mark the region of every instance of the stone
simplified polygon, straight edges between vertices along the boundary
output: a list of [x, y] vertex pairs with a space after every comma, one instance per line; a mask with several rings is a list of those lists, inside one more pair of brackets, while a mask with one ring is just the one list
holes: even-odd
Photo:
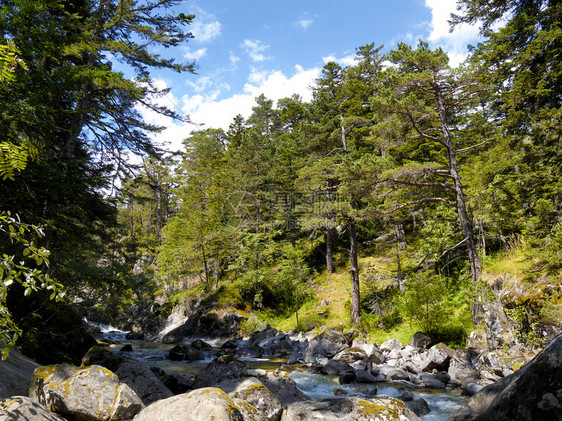
[[431, 346], [432, 342], [432, 338], [428, 335], [422, 332], [417, 331], [413, 336], [410, 345], [414, 348], [423, 349], [427, 349]]
[[337, 361], [331, 358], [326, 365], [320, 368], [321, 373], [328, 375], [341, 375], [347, 373], [353, 373], [354, 369], [346, 362], [342, 361]]
[[288, 372], [281, 370], [277, 370], [274, 372], [268, 372], [259, 378], [259, 379], [271, 392], [278, 399], [282, 406], [285, 406], [292, 403], [310, 399], [296, 384], [289, 376]]
[[493, 384], [486, 386], [472, 397], [450, 420], [455, 421], [466, 421], [473, 420], [486, 421], [509, 420], [523, 420], [542, 421], [559, 420], [562, 413], [562, 333], [551, 342], [534, 358], [514, 373], [505, 377]]
[[279, 401], [267, 387], [259, 380], [253, 377], [238, 379], [218, 383], [216, 387], [222, 390], [242, 409], [241, 402], [245, 402], [249, 404], [254, 408], [268, 421], [277, 421], [280, 417], [283, 409]]
[[0, 402], [0, 421], [65, 421], [64, 419], [46, 409], [45, 407], [29, 397], [23, 396], [14, 396]]
[[178, 345], [172, 348], [168, 353], [168, 359], [175, 361], [195, 361], [204, 359], [202, 352], [194, 347], [190, 344], [186, 344], [184, 345]]
[[173, 373], [169, 373], [159, 367], [152, 366], [150, 369], [164, 384], [174, 395], [185, 393], [193, 388], [193, 384], [194, 380], [192, 377], [186, 377], [179, 374]]
[[372, 372], [373, 375], [378, 376], [382, 375], [387, 381], [394, 380], [410, 380], [410, 374], [400, 368], [386, 365], [377, 366], [378, 370], [375, 375], [374, 369]]
[[270, 338], [264, 339], [256, 345], [262, 350], [261, 355], [266, 356], [286, 356], [290, 355], [295, 351], [295, 347], [293, 341], [286, 335], [281, 335]]
[[440, 370], [447, 371], [449, 367], [449, 363], [451, 359], [454, 354], [454, 350], [449, 347], [443, 343], [439, 343], [431, 347], [428, 352], [427, 356], [422, 367], [422, 371], [430, 372], [434, 369]]
[[338, 353], [345, 349], [349, 348], [348, 338], [341, 332], [335, 329], [328, 329], [310, 340], [306, 357], [306, 362], [316, 362], [318, 356], [328, 358], [333, 358]]
[[[8, 357], [5, 361], [0, 359], [0, 400], [8, 398], [17, 395], [26, 395], [33, 372], [39, 365], [34, 361], [14, 349], [11, 349]], [[0, 343], [0, 348], [4, 345]]]
[[215, 359], [204, 368], [198, 372], [194, 379], [193, 388], [195, 389], [205, 387], [213, 386], [220, 381], [223, 381], [247, 377], [249, 366], [233, 357], [227, 356], [222, 356]]
[[485, 387], [481, 385], [476, 383], [468, 383], [464, 388], [462, 392], [462, 395], [467, 396], [473, 396]]
[[405, 403], [397, 399], [386, 396], [377, 396], [368, 398], [353, 397], [331, 400], [299, 402], [289, 405], [284, 411], [280, 421], [303, 421], [301, 420], [314, 421], [318, 420], [327, 421], [338, 421], [342, 420], [351, 421], [377, 420], [380, 421], [420, 421], [420, 418], [411, 411]]
[[342, 361], [351, 364], [358, 361], [364, 361], [368, 359], [368, 355], [363, 349], [359, 348], [348, 348], [341, 351], [332, 358], [337, 361]]
[[146, 406], [155, 401], [173, 396], [173, 394], [155, 373], [151, 371], [149, 367], [127, 356], [117, 354], [103, 347], [92, 347], [82, 359], [82, 366], [93, 365], [101, 365], [116, 374], [121, 382], [126, 383], [141, 399]]
[[449, 364], [448, 374], [452, 377], [462, 382], [469, 378], [475, 377], [477, 374], [476, 364], [478, 360], [479, 354], [470, 349], [465, 351], [461, 350], [455, 350]]
[[424, 386], [428, 388], [443, 389], [446, 387], [446, 383], [443, 382], [438, 379], [432, 374], [422, 374], [419, 376], [420, 380], [420, 385]]
[[423, 416], [429, 414], [431, 411], [427, 402], [422, 398], [418, 398], [408, 403], [408, 406], [412, 412], [413, 412], [418, 416]]
[[483, 304], [484, 316], [484, 323], [487, 341], [489, 349], [496, 349], [504, 345], [510, 345], [515, 342], [515, 336], [501, 302], [496, 301], [494, 302], [488, 302]]
[[134, 417], [134, 421], [153, 421], [157, 420], [176, 421], [200, 421], [204, 420], [227, 421], [246, 421], [240, 409], [225, 392], [217, 388], [203, 388], [158, 401], [147, 407]]
[[388, 340], [381, 344], [380, 349], [383, 351], [387, 351], [389, 352], [394, 350], [399, 351], [402, 349], [402, 345], [398, 339], [397, 338], [393, 338], [393, 339]]
[[358, 383], [375, 383], [377, 382], [377, 378], [369, 372], [364, 370], [356, 370], [355, 373], [355, 378]]
[[80, 368], [66, 364], [39, 367], [34, 371], [29, 390], [29, 397], [36, 400], [47, 409], [64, 417], [85, 421], [102, 421], [125, 420], [130, 419], [144, 407], [143, 402], [128, 385], [119, 382], [118, 376], [105, 368], [97, 365]]

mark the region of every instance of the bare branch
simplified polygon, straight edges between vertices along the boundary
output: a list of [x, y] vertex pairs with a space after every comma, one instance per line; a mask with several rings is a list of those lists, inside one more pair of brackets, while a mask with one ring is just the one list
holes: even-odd
[[391, 214], [399, 210], [407, 207], [414, 206], [424, 203], [431, 202], [441, 202], [446, 204], [452, 207], [456, 207], [456, 204], [446, 199], [442, 198], [437, 198], [434, 197], [430, 198], [425, 198], [409, 202], [398, 206], [386, 212], [380, 212], [384, 215], [386, 215]]

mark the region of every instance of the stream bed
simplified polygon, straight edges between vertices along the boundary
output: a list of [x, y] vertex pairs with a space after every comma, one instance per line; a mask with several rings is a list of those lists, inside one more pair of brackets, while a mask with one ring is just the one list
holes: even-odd
[[[419, 417], [425, 421], [445, 421], [461, 407], [466, 401], [466, 397], [448, 391], [440, 390], [408, 389], [401, 385], [386, 383], [367, 384], [363, 383], [339, 384], [338, 377], [318, 374], [307, 371], [305, 365], [295, 365], [290, 375], [300, 389], [312, 399], [334, 398], [355, 395], [366, 396], [385, 395], [397, 398], [407, 390], [413, 394], [414, 399], [423, 398], [431, 410], [429, 414]], [[175, 345], [169, 345], [153, 342], [148, 342], [140, 341], [124, 341], [111, 347], [116, 353], [126, 343], [133, 345], [133, 351], [126, 354], [149, 365], [159, 367], [167, 372], [188, 376], [194, 376], [217, 356], [209, 354], [203, 360], [195, 361], [172, 361], [166, 358], [166, 354]], [[282, 359], [272, 359], [240, 358], [244, 362], [254, 369], [268, 370], [273, 371], [286, 361]], [[220, 346], [220, 343], [214, 343], [207, 338], [203, 340], [214, 346]], [[118, 336], [118, 332], [113, 332]]]

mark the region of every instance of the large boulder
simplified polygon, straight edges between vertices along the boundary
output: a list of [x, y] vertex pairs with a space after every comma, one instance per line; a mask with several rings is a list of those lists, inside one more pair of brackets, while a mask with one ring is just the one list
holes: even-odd
[[258, 348], [260, 351], [260, 355], [265, 356], [287, 356], [292, 354], [295, 350], [295, 346], [293, 342], [288, 335], [280, 335], [269, 338], [266, 338], [258, 342], [254, 342], [253, 346]]
[[281, 418], [281, 421], [321, 420], [326, 421], [338, 421], [342, 420], [351, 421], [378, 420], [376, 421], [421, 421], [419, 417], [412, 412], [405, 403], [397, 399], [386, 396], [376, 396], [378, 397], [367, 398], [351, 397], [338, 400], [310, 401], [293, 403], [286, 408]]
[[267, 387], [259, 380], [253, 377], [231, 380], [219, 383], [215, 386], [224, 391], [241, 409], [244, 413], [244, 402], [251, 405], [254, 408], [268, 421], [277, 421], [281, 415], [283, 409], [279, 401]]
[[34, 372], [29, 389], [29, 396], [51, 411], [65, 417], [80, 421], [101, 421], [126, 420], [130, 419], [144, 407], [142, 401], [128, 385], [121, 383], [116, 375], [104, 367], [98, 366], [92, 366], [81, 368], [65, 364], [38, 367]]
[[440, 343], [435, 345], [430, 348], [422, 368], [423, 371], [430, 372], [434, 369], [445, 371], [449, 369], [449, 363], [451, 359], [454, 354], [454, 350], [449, 347], [443, 343]]
[[410, 345], [415, 348], [424, 349], [426, 349], [430, 347], [432, 343], [433, 342], [431, 337], [425, 333], [417, 331], [413, 336]]
[[283, 406], [293, 403], [308, 400], [309, 398], [296, 384], [289, 376], [288, 372], [281, 370], [277, 370], [274, 372], [267, 372], [264, 376], [260, 377], [260, 381], [271, 391]]
[[483, 315], [488, 347], [491, 349], [496, 349], [504, 345], [510, 345], [515, 342], [515, 336], [501, 302], [496, 301], [494, 302], [488, 302], [483, 304], [484, 316]]
[[168, 344], [180, 342], [185, 336], [207, 336], [221, 338], [226, 338], [234, 336], [239, 331], [240, 323], [247, 318], [240, 311], [234, 310], [222, 310], [203, 308], [191, 315], [185, 323], [162, 336], [162, 342]]
[[514, 373], [501, 379], [500, 381], [485, 387], [477, 393], [452, 417], [449, 421], [468, 421], [472, 420], [485, 421], [510, 420], [539, 421], [561, 420], [562, 411], [562, 335], [559, 335], [533, 359]]
[[349, 347], [351, 342], [349, 336], [336, 329], [329, 329], [310, 339], [306, 359], [307, 362], [316, 362], [318, 357], [325, 358], [333, 358], [336, 354]]
[[198, 372], [194, 380], [193, 387], [194, 389], [212, 386], [221, 381], [236, 379], [248, 376], [248, 372], [249, 366], [233, 357], [229, 356], [220, 356], [207, 365], [207, 366]]
[[53, 413], [48, 410], [36, 401], [26, 396], [15, 396], [0, 402], [0, 421], [64, 421], [64, 419]]
[[470, 378], [475, 378], [477, 374], [476, 364], [480, 355], [471, 349], [465, 351], [461, 350], [455, 350], [449, 364], [448, 374], [452, 377], [462, 382]]
[[99, 365], [104, 367], [116, 374], [120, 381], [128, 385], [142, 400], [145, 406], [155, 401], [173, 396], [172, 392], [152, 370], [146, 365], [129, 357], [124, 356], [111, 351], [103, 347], [92, 347], [83, 358], [82, 363], [83, 366], [94, 365]]
[[[240, 409], [229, 397], [225, 392], [217, 388], [202, 388], [188, 393], [179, 395], [166, 399], [158, 401], [147, 407], [134, 417], [134, 421], [153, 421], [157, 420], [176, 421], [201, 421], [205, 420], [224, 421], [250, 421], [245, 419]], [[253, 419], [260, 420], [259, 415]]]
[[[26, 357], [14, 349], [11, 349], [8, 357], [5, 361], [0, 359], [0, 379], [3, 379], [0, 383], [0, 400], [8, 398], [17, 395], [25, 395], [27, 392], [31, 378], [35, 369], [39, 366], [36, 362]], [[0, 348], [4, 345], [0, 342]]]

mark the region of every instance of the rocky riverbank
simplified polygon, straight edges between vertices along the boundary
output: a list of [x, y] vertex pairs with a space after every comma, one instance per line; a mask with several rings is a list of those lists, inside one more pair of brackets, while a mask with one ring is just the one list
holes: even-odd
[[[20, 420], [54, 419], [96, 420], [203, 419], [288, 421], [322, 415], [326, 420], [337, 419], [361, 420], [376, 419], [417, 420], [428, 411], [427, 404], [406, 392], [398, 399], [376, 394], [377, 383], [394, 383], [407, 389], [460, 390], [469, 395], [476, 393], [467, 406], [456, 415], [455, 421], [476, 419], [486, 413], [488, 406], [496, 414], [506, 410], [503, 403], [527, 405], [533, 421], [554, 414], [560, 409], [561, 396], [562, 336], [558, 337], [533, 360], [517, 371], [508, 351], [453, 350], [443, 344], [431, 344], [431, 338], [417, 333], [409, 344], [404, 345], [394, 338], [382, 344], [369, 343], [355, 333], [331, 329], [314, 336], [292, 335], [267, 327], [247, 338], [237, 338], [226, 341], [220, 346], [213, 346], [202, 340], [186, 340], [169, 350], [167, 357], [173, 360], [214, 359], [193, 378], [167, 372], [132, 359], [125, 350], [116, 353], [104, 347], [94, 347], [85, 356], [80, 367], [65, 365], [35, 367], [27, 397], [11, 396], [0, 405], [0, 421], [16, 411]], [[341, 396], [319, 401], [311, 400], [288, 375], [295, 365], [320, 373], [338, 376], [340, 384], [353, 383], [372, 384], [372, 396]], [[252, 369], [238, 359], [250, 357], [283, 357], [287, 362], [274, 372]], [[530, 386], [541, 395], [524, 396]], [[41, 418], [21, 414], [42, 413]]]

